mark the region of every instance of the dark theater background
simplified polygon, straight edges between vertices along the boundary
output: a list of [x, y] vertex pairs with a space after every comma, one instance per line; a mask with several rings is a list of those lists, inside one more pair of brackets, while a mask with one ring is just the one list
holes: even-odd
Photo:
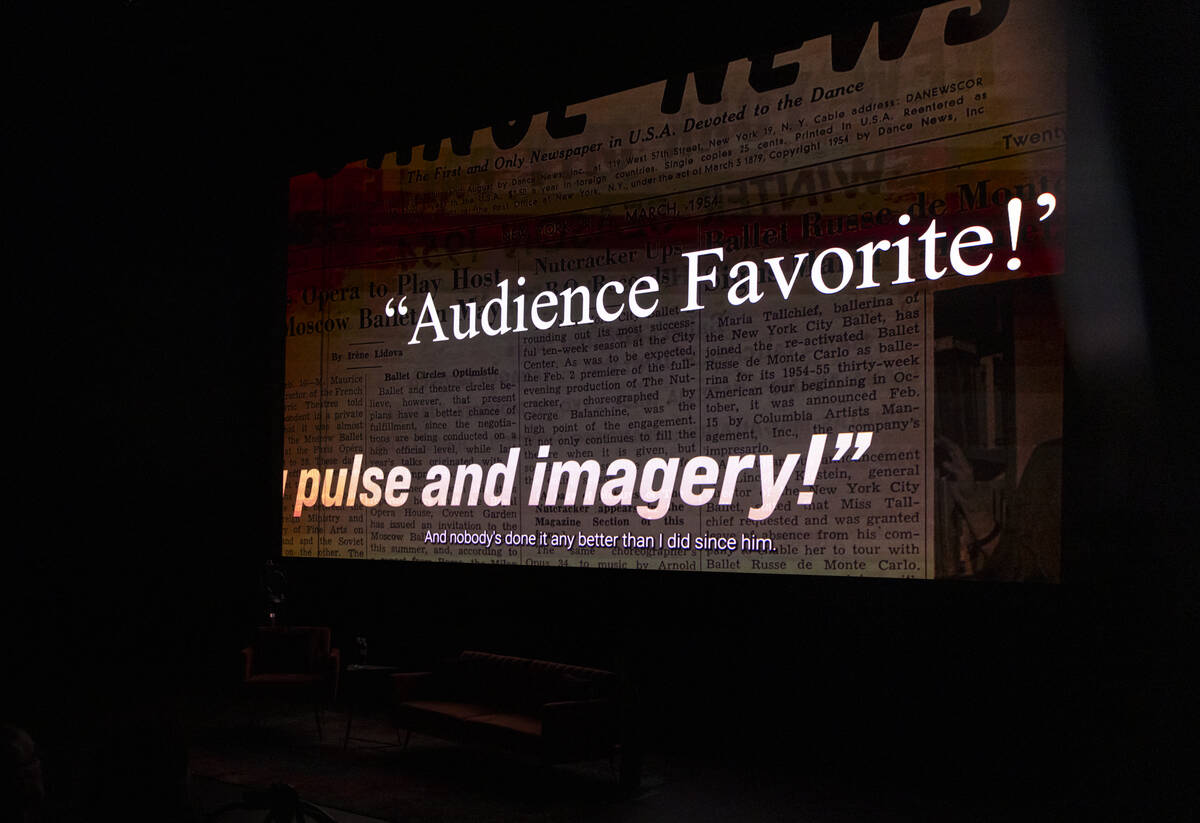
[[[248, 630], [263, 619], [261, 568], [280, 553], [276, 495], [281, 467], [284, 287], [288, 178], [524, 111], [538, 112], [879, 18], [880, 3], [658, 8], [638, 4], [430, 7], [327, 4], [301, 15], [292, 6], [126, 2], [79, 12], [55, 4], [6, 10], [9, 239], [7, 243], [9, 454], [2, 721], [26, 728], [38, 742], [50, 788], [137, 820], [136, 797], [189, 742], [180, 697], [235, 684]], [[771, 786], [833, 785], [848, 808], [867, 802], [877, 820], [894, 798], [903, 819], [1032, 819], [1004, 809], [1036, 810], [1036, 819], [1185, 819], [1193, 809], [1195, 689], [1181, 674], [1194, 650], [1196, 532], [1192, 428], [1181, 398], [1196, 374], [1184, 321], [1193, 313], [1194, 58], [1184, 33], [1196, 29], [1196, 12], [1184, 3], [1080, 6], [1070, 24], [1066, 328], [1079, 330], [1068, 356], [1064, 422], [1063, 583], [1049, 585], [622, 572], [285, 559], [292, 621], [334, 626], [343, 646], [361, 633], [429, 660], [467, 647], [618, 669], [635, 685], [646, 754], [716, 770], [734, 787], [765, 786], [757, 811], [730, 806], [726, 819], [790, 819]], [[787, 711], [797, 697], [821, 711]]]

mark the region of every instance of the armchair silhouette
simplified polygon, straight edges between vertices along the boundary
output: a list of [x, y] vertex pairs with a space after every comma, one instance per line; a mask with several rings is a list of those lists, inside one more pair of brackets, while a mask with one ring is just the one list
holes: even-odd
[[336, 700], [340, 670], [340, 654], [338, 649], [331, 646], [331, 632], [328, 627], [306, 626], [262, 626], [257, 629], [253, 643], [243, 649], [244, 667], [243, 688], [253, 698], [256, 710], [260, 696], [273, 697], [311, 702], [317, 727], [318, 739], [322, 739], [321, 711], [324, 704]]

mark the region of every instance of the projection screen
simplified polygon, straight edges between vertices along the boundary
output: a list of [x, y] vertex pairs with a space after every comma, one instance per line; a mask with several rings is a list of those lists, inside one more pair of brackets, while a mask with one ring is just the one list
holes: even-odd
[[530, 116], [351, 164], [326, 179], [310, 173], [291, 180], [286, 322], [282, 555], [607, 568], [917, 578], [1060, 579], [1063, 336], [1053, 288], [1064, 267], [1065, 70], [1060, 23], [1047, 3], [1011, 2], [965, 7], [955, 1], [876, 25], [867, 39], [830, 35], [781, 54], [760, 56]]

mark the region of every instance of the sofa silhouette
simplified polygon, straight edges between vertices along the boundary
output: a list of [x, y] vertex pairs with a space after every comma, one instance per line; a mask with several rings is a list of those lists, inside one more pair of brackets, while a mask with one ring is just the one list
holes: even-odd
[[620, 724], [617, 676], [613, 672], [555, 662], [464, 650], [459, 656], [427, 672], [400, 673], [392, 676], [394, 687], [393, 717], [398, 734], [405, 731], [404, 746], [413, 732], [452, 741], [492, 747], [528, 754], [547, 764], [611, 757], [620, 749]]

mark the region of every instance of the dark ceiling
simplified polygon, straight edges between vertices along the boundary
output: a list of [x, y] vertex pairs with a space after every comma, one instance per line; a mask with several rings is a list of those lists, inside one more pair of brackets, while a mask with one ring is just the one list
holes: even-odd
[[[749, 5], [726, 8], [645, 4], [476, 6], [472, 4], [321, 4], [305, 8], [282, 4], [180, 4], [135, 1], [75, 15], [53, 8], [29, 9], [12, 29], [26, 53], [12, 61], [18, 85], [37, 98], [44, 117], [60, 118], [62, 127], [104, 143], [96, 129], [108, 129], [122, 152], [165, 142], [187, 152], [214, 152], [223, 158], [248, 153], [290, 172], [360, 158], [407, 138], [421, 142], [431, 128], [447, 135], [452, 127], [475, 127], [663, 79], [670, 73], [794, 47], [837, 29], [868, 27], [877, 19], [937, 4], [933, 0]], [[45, 105], [48, 82], [59, 105]]]

